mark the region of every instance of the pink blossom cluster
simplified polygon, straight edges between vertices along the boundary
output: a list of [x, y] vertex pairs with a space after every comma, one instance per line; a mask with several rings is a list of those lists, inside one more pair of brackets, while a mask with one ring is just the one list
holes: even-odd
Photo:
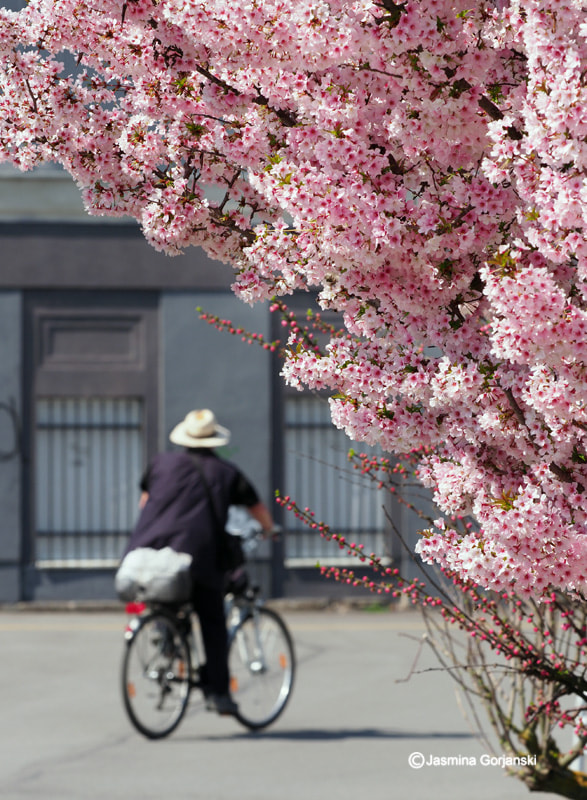
[[340, 313], [347, 333], [334, 336], [321, 356], [292, 330], [285, 376], [292, 384], [332, 390], [332, 420], [352, 436], [397, 452], [419, 444], [433, 451], [419, 471], [443, 513], [472, 513], [479, 525], [474, 533], [458, 538], [441, 528], [423, 538], [419, 552], [488, 586], [542, 593], [547, 586], [584, 590], [587, 568], [585, 502], [587, 488], [586, 401], [587, 249], [585, 232], [587, 201], [587, 25], [582, 0], [301, 0], [125, 0], [30, 0], [18, 14], [0, 8], [0, 158], [27, 170], [46, 160], [60, 163], [76, 178], [89, 213], [133, 216], [152, 245], [174, 255], [192, 244], [236, 268], [235, 291], [250, 302], [303, 290], [316, 291], [321, 307]]

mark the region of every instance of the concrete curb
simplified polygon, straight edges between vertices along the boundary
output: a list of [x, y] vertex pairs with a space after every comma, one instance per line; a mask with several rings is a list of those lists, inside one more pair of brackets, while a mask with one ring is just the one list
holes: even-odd
[[[344, 598], [311, 597], [307, 598], [267, 598], [267, 605], [279, 611], [286, 612], [303, 612], [314, 611], [340, 613], [347, 613], [351, 611], [360, 611], [382, 613], [407, 610], [406, 604], [401, 602], [379, 602], [371, 598]], [[47, 613], [51, 612], [64, 613], [122, 613], [126, 605], [117, 600], [65, 600], [63, 601], [42, 601], [20, 602], [12, 604], [0, 604], [0, 613], [15, 613], [30, 612]]]

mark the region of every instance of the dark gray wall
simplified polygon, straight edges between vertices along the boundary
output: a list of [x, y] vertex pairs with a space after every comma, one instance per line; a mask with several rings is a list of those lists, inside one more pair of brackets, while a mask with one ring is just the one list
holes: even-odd
[[161, 404], [164, 414], [160, 428], [164, 439], [161, 443], [162, 450], [168, 447], [167, 437], [171, 429], [193, 408], [211, 408], [217, 416], [218, 422], [231, 430], [232, 438], [222, 454], [239, 465], [256, 485], [265, 502], [270, 505], [272, 488], [270, 476], [272, 423], [271, 419], [271, 359], [268, 352], [257, 345], [247, 345], [238, 337], [220, 331], [200, 320], [196, 309], [199, 305], [205, 311], [231, 320], [240, 327], [269, 336], [269, 310], [262, 304], [251, 308], [230, 293], [166, 292], [161, 299], [162, 354], [164, 367]]
[[135, 223], [105, 224], [90, 223], [4, 222], [0, 220], [0, 252], [3, 258], [0, 273], [0, 289], [33, 289], [42, 290], [75, 289], [105, 290], [110, 289], [132, 290], [183, 289], [230, 290], [234, 271], [228, 266], [212, 260], [199, 248], [191, 248], [183, 255], [171, 257], [157, 251], [146, 242]]

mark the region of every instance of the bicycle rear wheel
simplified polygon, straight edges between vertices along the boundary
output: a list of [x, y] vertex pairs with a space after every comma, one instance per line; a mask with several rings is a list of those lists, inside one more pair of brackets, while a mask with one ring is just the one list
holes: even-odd
[[125, 709], [134, 727], [147, 738], [154, 739], [165, 737], [177, 727], [187, 708], [190, 692], [191, 655], [187, 640], [178, 629], [173, 618], [161, 612], [154, 612], [140, 619], [138, 625], [128, 640], [122, 664], [122, 690]]
[[277, 719], [284, 709], [292, 692], [295, 670], [295, 655], [291, 637], [282, 619], [272, 610], [263, 607], [251, 609], [250, 613], [240, 621], [230, 637], [229, 650], [230, 688], [232, 698], [238, 705], [237, 720], [250, 729], [257, 730], [267, 726]]

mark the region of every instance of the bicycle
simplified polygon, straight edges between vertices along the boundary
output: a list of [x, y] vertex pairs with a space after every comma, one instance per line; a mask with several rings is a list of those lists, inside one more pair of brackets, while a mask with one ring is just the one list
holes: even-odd
[[[133, 726], [148, 739], [160, 739], [170, 734], [177, 728], [187, 709], [192, 689], [207, 690], [202, 681], [203, 658], [192, 627], [192, 610], [190, 604], [175, 605], [169, 604], [128, 604], [127, 609], [132, 615], [125, 629], [125, 648], [122, 666], [122, 692], [125, 709]], [[296, 665], [293, 641], [285, 623], [278, 613], [264, 605], [258, 586], [248, 586], [242, 590], [226, 595], [229, 654], [230, 694], [239, 707], [234, 717], [249, 730], [261, 730], [275, 721], [283, 712], [292, 693]], [[259, 537], [248, 537], [249, 550]]]

